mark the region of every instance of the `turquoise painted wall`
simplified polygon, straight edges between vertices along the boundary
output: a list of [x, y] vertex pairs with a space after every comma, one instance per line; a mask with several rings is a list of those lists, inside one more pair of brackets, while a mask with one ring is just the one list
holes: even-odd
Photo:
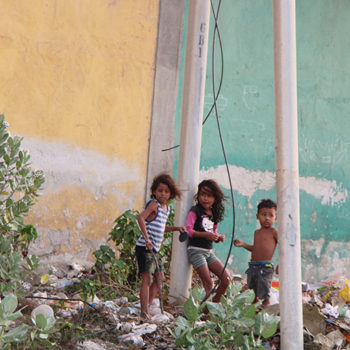
[[[350, 38], [350, 0], [296, 0], [297, 34], [298, 113], [299, 135], [300, 205], [303, 279], [311, 282], [329, 278], [336, 279], [342, 276], [350, 277], [349, 237], [350, 219], [348, 215], [350, 183], [349, 173], [350, 129]], [[272, 2], [259, 0], [223, 0], [220, 8], [219, 27], [224, 53], [224, 79], [218, 103], [219, 117], [234, 188], [236, 220], [235, 236], [252, 243], [254, 230], [259, 226], [255, 216], [257, 203], [263, 198], [276, 199], [275, 178], [275, 134], [273, 57], [273, 21]], [[203, 126], [201, 162], [201, 178], [215, 178], [229, 197], [230, 192], [214, 113]], [[232, 204], [228, 201], [226, 217], [219, 230], [226, 234], [227, 240], [215, 253], [224, 261], [228, 253], [232, 230]], [[204, 117], [213, 103], [212, 78], [212, 34], [214, 29], [212, 16], [208, 61]], [[231, 271], [244, 274], [251, 254], [243, 249], [234, 247], [229, 263]], [[215, 86], [219, 85], [221, 67], [218, 40], [215, 45]], [[180, 90], [177, 126], [179, 125], [181, 94]], [[213, 1], [215, 9], [218, 1]]]

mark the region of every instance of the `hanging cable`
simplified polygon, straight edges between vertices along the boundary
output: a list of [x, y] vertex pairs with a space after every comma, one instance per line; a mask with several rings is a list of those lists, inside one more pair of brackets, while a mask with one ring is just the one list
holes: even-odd
[[[211, 1], [211, 6], [214, 17], [215, 22], [215, 26], [213, 35], [212, 54], [212, 85], [213, 89], [214, 101], [213, 105], [215, 110], [215, 114], [216, 118], [220, 141], [223, 153], [229, 182], [232, 205], [233, 215], [233, 225], [230, 246], [229, 250], [223, 269], [211, 291], [207, 294], [200, 304], [203, 304], [216, 290], [221, 280], [223, 274], [226, 268], [232, 249], [234, 240], [235, 228], [235, 207], [234, 200], [233, 189], [229, 167], [225, 149], [222, 135], [218, 112], [217, 103], [217, 99], [221, 88], [223, 77], [224, 66], [223, 55], [223, 50], [220, 37], [220, 33], [218, 25], [218, 21], [219, 13], [221, 5], [221, 0], [219, 0], [216, 13], [215, 12], [212, 0]], [[215, 87], [215, 49], [216, 35], [218, 36], [220, 45], [221, 63], [221, 77], [218, 92], [216, 92]]]
[[[212, 105], [205, 118], [203, 119], [202, 126], [204, 126], [204, 125], [208, 119], [216, 105], [217, 99], [220, 93], [222, 85], [223, 79], [223, 68], [221, 71], [219, 86], [217, 92], [214, 96], [214, 101]], [[212, 2], [211, 0], [211, 8], [214, 15], [215, 21], [215, 26], [214, 35], [216, 30], [220, 47], [220, 51], [223, 52], [222, 42], [219, 30], [218, 31], [217, 21], [214, 8]], [[163, 152], [178, 148], [181, 145], [177, 145], [164, 149], [160, 150]], [[222, 68], [224, 64], [223, 59], [223, 54], [221, 54], [221, 64]]]

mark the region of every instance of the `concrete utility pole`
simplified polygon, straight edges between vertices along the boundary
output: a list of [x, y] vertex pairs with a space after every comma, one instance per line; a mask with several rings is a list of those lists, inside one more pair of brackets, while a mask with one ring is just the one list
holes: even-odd
[[[210, 17], [210, 0], [190, 0], [189, 4], [184, 82], [182, 112], [180, 144], [179, 164], [177, 181], [180, 188], [183, 192], [183, 196], [182, 200], [176, 202], [175, 226], [180, 226], [184, 225], [189, 210], [193, 203], [193, 198], [198, 184], [199, 174], [201, 142], [203, 113], [206, 73], [208, 42], [208, 37]], [[191, 283], [192, 272], [187, 257], [186, 242], [181, 243], [178, 239], [178, 234], [176, 234], [173, 240], [171, 265], [170, 292], [170, 297], [181, 302], [188, 297], [188, 293]]]
[[295, 7], [295, 0], [273, 0], [274, 32], [274, 46], [275, 104], [276, 141], [276, 174], [278, 210], [277, 217], [279, 237], [279, 262], [281, 333], [281, 350], [298, 350], [303, 349], [303, 333], [301, 275], [300, 232], [299, 201], [298, 139], [297, 106], [296, 50]]

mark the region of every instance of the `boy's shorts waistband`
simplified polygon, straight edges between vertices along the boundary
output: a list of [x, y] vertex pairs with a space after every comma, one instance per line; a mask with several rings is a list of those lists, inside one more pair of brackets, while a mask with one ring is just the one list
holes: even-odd
[[254, 266], [267, 267], [272, 267], [273, 269], [273, 265], [271, 261], [251, 261], [247, 264], [250, 266]]

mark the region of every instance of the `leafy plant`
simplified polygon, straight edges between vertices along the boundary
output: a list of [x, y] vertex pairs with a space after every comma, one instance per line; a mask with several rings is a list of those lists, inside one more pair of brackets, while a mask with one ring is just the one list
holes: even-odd
[[18, 326], [14, 327], [15, 320], [23, 316], [21, 311], [16, 311], [18, 304], [17, 297], [13, 294], [7, 294], [0, 304], [0, 349], [11, 349], [13, 345], [18, 348], [25, 349], [27, 348], [36, 349], [38, 344], [44, 345], [48, 347], [52, 347], [56, 345], [48, 339], [50, 334], [56, 332], [56, 331], [53, 327], [55, 323], [55, 319], [51, 316], [47, 317], [41, 314], [37, 314], [33, 327], [23, 323]]
[[0, 349], [11, 349], [11, 344], [22, 341], [25, 337], [28, 331], [29, 327], [23, 324], [12, 329], [11, 326], [17, 318], [21, 317], [22, 313], [19, 311], [15, 311], [17, 307], [18, 303], [16, 296], [12, 294], [8, 294], [2, 301], [0, 305], [0, 330], [1, 328], [0, 337]]
[[31, 329], [30, 335], [30, 339], [27, 339], [26, 343], [32, 348], [30, 349], [36, 349], [38, 344], [43, 345], [47, 347], [54, 347], [57, 345], [49, 340], [49, 335], [58, 332], [54, 327], [55, 321], [54, 317], [50, 316], [46, 316], [42, 314], [38, 314], [35, 319], [34, 325], [36, 326]]
[[80, 291], [81, 299], [84, 301], [88, 301], [88, 298], [91, 298], [91, 301], [93, 301], [96, 294], [96, 286], [95, 282], [89, 279], [84, 279], [80, 281], [81, 293]]
[[[0, 278], [1, 282], [0, 291], [1, 294], [12, 292], [20, 294], [22, 290], [20, 282], [27, 270], [32, 270], [36, 268], [38, 264], [38, 258], [34, 256], [28, 256], [28, 250], [29, 244], [37, 238], [37, 233], [35, 227], [31, 225], [25, 225], [24, 218], [37, 200], [39, 190], [41, 189], [45, 179], [42, 171], [31, 169], [29, 153], [21, 148], [21, 144], [22, 138], [16, 136], [12, 137], [7, 130], [8, 125], [2, 113], [0, 116], [0, 235], [1, 239], [0, 246]], [[22, 258], [27, 258], [24, 262]]]
[[[189, 298], [184, 305], [184, 314], [186, 318], [180, 316], [177, 320], [177, 327], [174, 331], [168, 330], [176, 339], [176, 346], [192, 349], [265, 349], [262, 343], [262, 338], [270, 338], [276, 331], [279, 320], [279, 316], [272, 316], [267, 314], [263, 310], [257, 313], [257, 308], [260, 304], [252, 304], [255, 297], [254, 292], [250, 290], [240, 293], [238, 286], [232, 283], [228, 288], [225, 298], [223, 295], [220, 303], [205, 302], [202, 306], [200, 303], [204, 296], [204, 289], [196, 287], [193, 289]], [[201, 310], [206, 306], [209, 312], [209, 320], [201, 323]]]
[[[96, 266], [100, 268], [102, 264], [108, 264], [117, 275], [123, 274], [122, 276], [116, 277], [121, 283], [126, 282], [132, 283], [137, 280], [137, 267], [135, 252], [136, 241], [137, 241], [141, 233], [138, 226], [137, 219], [140, 213], [138, 210], [132, 209], [126, 211], [115, 220], [115, 225], [109, 235], [109, 240], [114, 241], [119, 251], [119, 259], [115, 260], [111, 250], [105, 246], [101, 246], [99, 251], [94, 253], [97, 260]], [[161, 257], [165, 269], [169, 267], [171, 257], [172, 237], [172, 232], [165, 232], [162, 246], [159, 252], [159, 256]], [[170, 204], [170, 212], [167, 223], [168, 226], [173, 226], [174, 222], [174, 209]]]
[[[159, 255], [162, 260], [162, 263], [165, 271], [167, 271], [170, 267], [171, 258], [172, 246], [173, 232], [165, 232], [164, 234], [164, 238], [161, 249], [160, 248]], [[175, 211], [173, 207], [172, 202], [169, 204], [170, 210], [170, 212], [167, 223], [167, 226], [174, 226]]]
[[94, 256], [96, 257], [96, 261], [95, 266], [97, 271], [106, 273], [109, 277], [109, 280], [117, 282], [123, 285], [128, 283], [130, 279], [129, 277], [131, 269], [129, 265], [124, 261], [120, 259], [117, 259], [114, 252], [109, 246], [105, 245], [101, 245], [99, 250], [94, 252]]

